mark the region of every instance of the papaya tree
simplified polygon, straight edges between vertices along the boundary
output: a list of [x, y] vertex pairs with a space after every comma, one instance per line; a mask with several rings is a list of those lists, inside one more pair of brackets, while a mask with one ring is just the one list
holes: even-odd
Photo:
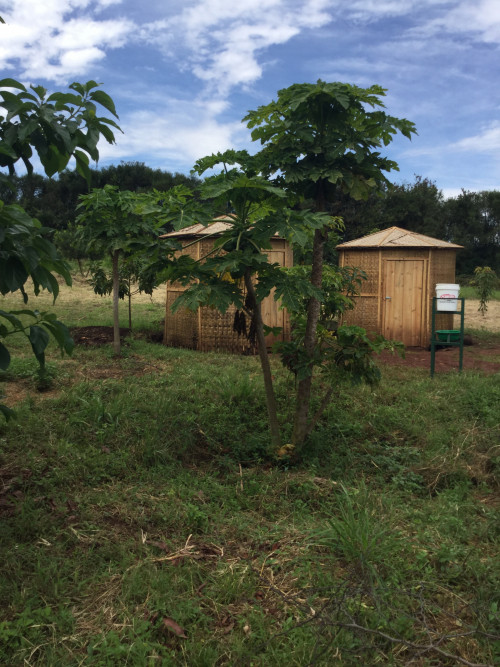
[[[351, 296], [358, 291], [361, 278], [356, 271], [329, 267], [319, 288], [311, 284], [310, 267], [300, 266], [287, 269], [269, 261], [267, 253], [271, 248], [271, 239], [276, 234], [289, 240], [295, 247], [307, 248], [317, 228], [336, 228], [342, 223], [326, 213], [297, 208], [286, 192], [256, 173], [256, 159], [243, 151], [228, 151], [197, 161], [195, 168], [202, 175], [207, 169], [222, 168], [220, 173], [207, 177], [201, 191], [217, 208], [229, 207], [228, 225], [215, 241], [213, 249], [199, 262], [184, 254], [170, 265], [168, 279], [182, 281], [188, 287], [174, 304], [174, 309], [183, 306], [194, 309], [204, 305], [225, 312], [231, 304], [236, 307], [233, 329], [246, 336], [257, 349], [262, 368], [272, 447], [274, 454], [281, 452], [283, 421], [279, 417], [266, 338], [266, 333], [279, 333], [264, 324], [261, 303], [271, 293], [285, 305], [292, 318], [295, 341], [276, 344], [284, 365], [294, 373], [299, 381], [309, 373], [309, 358], [303, 352], [303, 312], [312, 296], [321, 301], [321, 340], [317, 346], [315, 362], [338, 378], [338, 372], [347, 371], [352, 378], [373, 381], [378, 378], [377, 369], [372, 359], [372, 352], [385, 344], [382, 340], [370, 341], [362, 329], [355, 327], [343, 327], [333, 332], [333, 320], [352, 305]], [[312, 429], [329, 403], [331, 391], [315, 413], [311, 423]]]
[[[141, 257], [140, 252], [123, 258], [119, 266], [119, 299], [127, 300], [128, 312], [128, 328], [132, 331], [132, 296], [143, 293], [151, 295], [157, 285], [156, 277], [149, 271], [149, 261], [145, 257]], [[95, 294], [102, 296], [108, 296], [113, 294], [113, 273], [108, 272], [103, 262], [93, 261], [89, 266], [89, 282]]]
[[[115, 355], [119, 356], [121, 351], [119, 324], [120, 274], [120, 261], [141, 255], [148, 258], [150, 266], [162, 252], [165, 256], [179, 246], [173, 239], [164, 239], [160, 243], [159, 236], [174, 219], [180, 224], [191, 224], [192, 220], [186, 210], [192, 197], [191, 191], [183, 185], [179, 185], [164, 193], [157, 192], [139, 193], [119, 189], [118, 186], [107, 185], [103, 188], [93, 189], [88, 195], [81, 195], [78, 206], [79, 214], [77, 218], [80, 238], [88, 250], [109, 256], [112, 266], [113, 324], [113, 346]], [[144, 275], [144, 280], [154, 274], [151, 270]], [[150, 280], [148, 290], [153, 287]]]
[[230, 208], [229, 226], [215, 241], [213, 250], [200, 263], [184, 254], [170, 265], [167, 276], [170, 280], [179, 280], [190, 287], [174, 303], [174, 309], [184, 306], [193, 309], [203, 306], [209, 306], [225, 312], [231, 304], [237, 308], [235, 323], [238, 332], [248, 336], [257, 349], [262, 367], [272, 445], [277, 450], [282, 442], [270, 362], [265, 338], [268, 331], [262, 319], [261, 302], [275, 289], [275, 299], [284, 298], [297, 302], [316, 293], [310, 282], [288, 274], [277, 265], [268, 261], [266, 251], [271, 249], [270, 239], [276, 234], [286, 238], [294, 238], [298, 243], [307, 242], [308, 232], [328, 224], [328, 215], [295, 210], [287, 206], [287, 193], [256, 173], [254, 158], [244, 151], [227, 151], [198, 160], [193, 171], [201, 175], [210, 169], [221, 167], [221, 172], [207, 177], [200, 192], [217, 209]]
[[[340, 194], [361, 200], [390, 182], [385, 174], [398, 168], [395, 162], [382, 155], [380, 151], [389, 144], [398, 132], [410, 139], [415, 130], [414, 124], [408, 120], [396, 118], [385, 113], [382, 99], [386, 92], [380, 85], [363, 88], [340, 82], [327, 83], [320, 80], [314, 84], [295, 84], [278, 92], [277, 99], [248, 113], [244, 120], [252, 131], [252, 140], [261, 142], [262, 148], [257, 156], [257, 170], [289, 193], [312, 206], [317, 213], [331, 210]], [[317, 327], [321, 309], [321, 296], [313, 292], [308, 301], [302, 340], [298, 342], [297, 354], [307, 366], [298, 382], [292, 443], [296, 447], [302, 446], [309, 431], [309, 414], [313, 373], [318, 355]], [[311, 286], [317, 293], [321, 290], [323, 275], [324, 249], [330, 230], [328, 224], [315, 229], [312, 249]]]
[[[114, 142], [113, 129], [120, 129], [115, 121], [107, 116], [100, 116], [101, 108], [117, 118], [113, 100], [93, 81], [70, 84], [70, 92], [57, 92], [50, 94], [41, 86], [31, 86], [29, 90], [21, 82], [8, 78], [0, 81], [0, 181], [4, 187], [11, 187], [18, 163], [22, 163], [29, 174], [33, 173], [33, 157], [37, 156], [47, 176], [51, 176], [63, 170], [72, 156], [76, 161], [77, 170], [86, 178], [90, 177], [89, 162], [99, 158], [97, 144], [102, 135], [110, 143]], [[57, 298], [59, 285], [55, 274], [60, 276], [68, 285], [72, 283], [68, 265], [60, 258], [55, 247], [46, 237], [41, 223], [30, 216], [18, 205], [0, 201], [0, 293], [4, 295], [19, 291], [24, 305], [28, 302], [27, 282], [31, 279], [35, 296], [44, 288]], [[21, 332], [26, 335], [42, 371], [45, 363], [45, 351], [52, 334], [62, 352], [70, 352], [73, 344], [67, 328], [52, 314], [24, 308], [17, 311], [0, 310], [0, 339]], [[0, 340], [0, 368], [5, 371], [10, 363], [10, 354], [6, 345]], [[0, 410], [7, 419], [14, 413], [5, 406], [0, 404]]]

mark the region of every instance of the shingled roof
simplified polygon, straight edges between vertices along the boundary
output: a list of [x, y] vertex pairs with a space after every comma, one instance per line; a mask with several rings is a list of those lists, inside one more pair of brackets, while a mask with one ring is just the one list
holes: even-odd
[[338, 245], [336, 249], [361, 248], [379, 248], [386, 247], [390, 248], [403, 247], [420, 247], [449, 249], [456, 248], [456, 249], [463, 248], [463, 246], [441, 240], [394, 226], [384, 230]]

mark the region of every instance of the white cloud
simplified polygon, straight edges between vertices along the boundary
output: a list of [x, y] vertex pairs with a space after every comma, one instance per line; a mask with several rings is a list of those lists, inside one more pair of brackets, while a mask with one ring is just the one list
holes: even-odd
[[66, 82], [69, 77], [84, 74], [98, 61], [104, 59], [107, 48], [117, 48], [123, 46], [134, 29], [133, 23], [125, 19], [98, 20], [99, 13], [117, 0], [18, 0], [6, 8], [0, 1], [0, 12], [7, 24], [1, 26], [0, 55], [0, 68], [7, 70], [16, 68], [20, 72], [18, 77], [27, 80], [49, 79], [58, 82]]
[[466, 137], [460, 140], [453, 145], [452, 148], [462, 151], [473, 151], [477, 153], [493, 153], [494, 155], [498, 155], [500, 148], [500, 122], [497, 121], [490, 124], [477, 134], [473, 136]]
[[139, 36], [157, 46], [169, 57], [173, 48], [181, 46], [185, 55], [184, 66], [199, 78], [224, 95], [234, 86], [251, 84], [262, 76], [262, 67], [258, 59], [259, 55], [271, 46], [283, 44], [305, 29], [321, 27], [332, 20], [327, 10], [332, 4], [331, 0], [241, 0], [237, 3], [230, 3], [225, 0], [198, 0], [177, 15], [145, 26]]
[[468, 34], [484, 42], [500, 44], [500, 3], [496, 0], [477, 0], [473, 3], [469, 0], [455, 0], [449, 4], [453, 6], [443, 8], [441, 15], [419, 25], [414, 32], [422, 37], [431, 37], [444, 31], [451, 34]]
[[210, 111], [218, 111], [219, 107], [218, 102], [203, 104], [171, 99], [161, 113], [147, 110], [138, 111], [122, 115], [120, 122], [124, 135], [116, 133], [116, 144], [112, 146], [103, 142], [99, 143], [100, 160], [130, 159], [130, 155], [147, 156], [150, 161], [169, 169], [175, 168], [185, 171], [189, 170], [198, 158], [239, 145], [249, 136], [240, 122], [220, 123]]

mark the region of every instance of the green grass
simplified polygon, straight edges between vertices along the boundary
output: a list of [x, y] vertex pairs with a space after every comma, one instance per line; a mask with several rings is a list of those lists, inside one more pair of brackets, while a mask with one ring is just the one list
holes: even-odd
[[[500, 376], [453, 372], [430, 379], [427, 370], [384, 366], [382, 383], [373, 390], [339, 382], [337, 394], [310, 441], [302, 462], [294, 466], [275, 460], [271, 453], [258, 359], [165, 348], [137, 338], [127, 341], [122, 359], [113, 358], [110, 348], [76, 349], [71, 359], [50, 354], [51, 390], [38, 392], [35, 365], [19, 342], [9, 373], [2, 377], [8, 396], [18, 395], [17, 419], [0, 425], [0, 508], [2, 576], [0, 582], [0, 655], [2, 664], [49, 665], [329, 665], [392, 664], [453, 665], [457, 660], [494, 665], [500, 661], [500, 490]], [[280, 414], [289, 435], [294, 381], [277, 362], [273, 364]], [[80, 315], [69, 304], [60, 315], [73, 323]]]
[[[460, 286], [460, 297], [468, 299], [479, 299], [477, 291], [474, 287], [470, 286]], [[500, 300], [500, 288], [493, 291], [491, 296], [491, 300]]]

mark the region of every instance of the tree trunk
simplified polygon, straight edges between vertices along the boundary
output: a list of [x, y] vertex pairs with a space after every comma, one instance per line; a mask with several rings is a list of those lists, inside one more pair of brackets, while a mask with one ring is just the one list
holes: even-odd
[[277, 406], [274, 392], [271, 368], [265, 339], [261, 309], [261, 304], [257, 301], [255, 290], [250, 273], [246, 271], [245, 276], [245, 284], [250, 303], [256, 332], [257, 344], [263, 374], [271, 438], [272, 445], [275, 450], [279, 449], [281, 445], [281, 439], [279, 423], [277, 413]]
[[[302, 446], [309, 432], [308, 421], [313, 373], [313, 368], [311, 364], [309, 376], [298, 382], [292, 440], [297, 449]], [[318, 289], [322, 289], [324, 247], [328, 231], [316, 229], [314, 234], [311, 276], [311, 284]], [[321, 304], [318, 299], [311, 297], [308, 304], [307, 311], [306, 331], [304, 341], [304, 348], [307, 355], [312, 358], [316, 343], [316, 331], [320, 313]], [[320, 181], [318, 185], [316, 204], [316, 211], [324, 211], [326, 207], [324, 184]]]
[[[309, 376], [299, 381], [297, 390], [292, 441], [297, 448], [302, 446], [308, 433], [308, 420], [312, 382], [312, 368]], [[306, 329], [304, 341], [304, 347], [308, 356], [312, 357], [316, 343], [316, 330], [319, 317], [321, 304], [318, 299], [311, 297], [308, 304]], [[322, 230], [316, 230], [314, 238], [311, 277], [311, 282], [316, 288], [321, 289], [323, 268], [323, 253], [325, 238]]]
[[128, 283], [128, 309], [129, 323], [129, 327], [130, 333], [132, 330], [132, 318], [131, 297], [132, 299], [131, 290], [131, 279], [129, 276]]
[[121, 352], [119, 318], [119, 250], [114, 250], [112, 257], [113, 285], [113, 347], [115, 356], [120, 356]]

